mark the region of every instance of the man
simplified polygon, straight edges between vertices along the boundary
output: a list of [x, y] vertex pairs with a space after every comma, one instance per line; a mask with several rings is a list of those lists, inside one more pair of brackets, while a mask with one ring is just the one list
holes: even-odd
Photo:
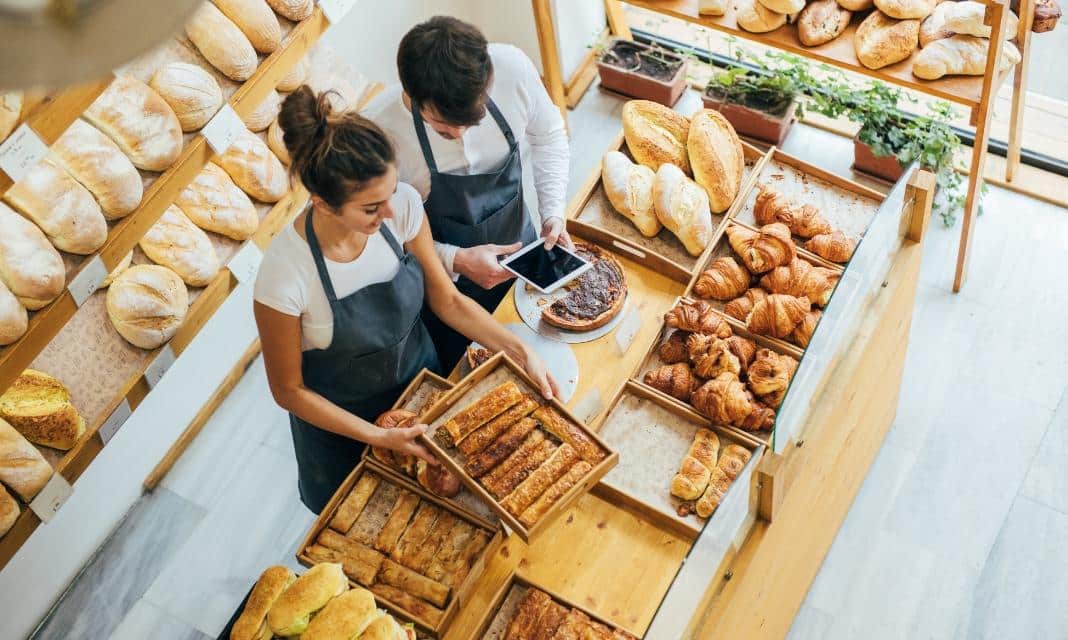
[[[499, 259], [542, 236], [550, 248], [558, 242], [573, 247], [565, 229], [564, 214], [569, 165], [569, 147], [563, 119], [550, 99], [531, 60], [515, 46], [488, 42], [476, 27], [451, 17], [436, 17], [411, 29], [400, 42], [397, 58], [401, 86], [387, 89], [369, 105], [367, 112], [395, 141], [399, 179], [414, 186], [422, 196], [439, 256], [461, 290], [492, 312], [510, 288], [511, 273], [499, 266]], [[424, 316], [444, 368], [450, 370], [462, 355], [468, 341], [424, 309]], [[520, 142], [529, 145], [541, 221], [539, 234], [524, 202]]]

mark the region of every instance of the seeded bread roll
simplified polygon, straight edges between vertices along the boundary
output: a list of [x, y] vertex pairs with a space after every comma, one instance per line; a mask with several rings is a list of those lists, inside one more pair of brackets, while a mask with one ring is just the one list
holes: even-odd
[[225, 15], [213, 3], [205, 2], [186, 24], [185, 33], [204, 58], [225, 76], [237, 82], [243, 82], [252, 77], [258, 65], [258, 59], [253, 45], [237, 25]]
[[57, 249], [79, 255], [88, 255], [100, 248], [107, 239], [107, 224], [99, 206], [89, 191], [79, 183], [51, 158], [47, 157], [39, 163], [20, 181], [12, 186], [4, 196], [6, 202], [37, 225]]
[[198, 65], [181, 62], [174, 62], [161, 67], [152, 77], [149, 84], [168, 104], [174, 111], [184, 132], [197, 131], [207, 124], [223, 104], [223, 95], [217, 82], [208, 71]]
[[111, 84], [84, 113], [84, 118], [114, 141], [138, 169], [160, 172], [164, 171], [176, 161], [182, 150], [183, 143], [181, 126], [174, 111], [163, 98], [147, 85], [131, 77], [119, 76]]
[[6, 205], [0, 204], [0, 281], [17, 299], [20, 304], [28, 309], [35, 310], [43, 307], [62, 293], [65, 285], [65, 268], [62, 258], [42, 231], [28, 219], [18, 214]]
[[180, 277], [169, 269], [156, 265], [136, 265], [124, 271], [108, 288], [106, 303], [107, 312], [116, 330], [130, 343], [143, 349], [154, 349], [168, 342], [185, 319], [188, 308], [188, 292]]
[[36, 444], [66, 451], [72, 448], [79, 441], [85, 430], [85, 422], [72, 403], [69, 391], [59, 380], [43, 372], [27, 368], [0, 397], [0, 417], [6, 420], [27, 439]]

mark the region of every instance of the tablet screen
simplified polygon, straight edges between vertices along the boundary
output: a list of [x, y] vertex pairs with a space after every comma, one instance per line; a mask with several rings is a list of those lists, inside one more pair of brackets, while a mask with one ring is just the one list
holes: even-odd
[[573, 272], [587, 265], [585, 261], [561, 249], [557, 246], [548, 251], [539, 246], [532, 249], [508, 261], [507, 267], [516, 272], [528, 281], [544, 290]]

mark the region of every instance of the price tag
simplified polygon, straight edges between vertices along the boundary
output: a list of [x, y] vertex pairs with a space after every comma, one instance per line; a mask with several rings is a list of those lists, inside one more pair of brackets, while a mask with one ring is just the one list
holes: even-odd
[[176, 357], [174, 352], [169, 344], [163, 347], [146, 369], [144, 375], [147, 383], [150, 389], [155, 388], [168, 370], [174, 364]]
[[108, 274], [108, 270], [100, 256], [96, 255], [90, 261], [68, 284], [67, 288], [75, 302], [76, 306], [80, 308], [99, 287]]
[[73, 489], [69, 482], [60, 473], [55, 472], [50, 480], [31, 502], [29, 506], [42, 522], [49, 522], [67, 500], [72, 493]]
[[107, 445], [117, 432], [131, 416], [132, 410], [128, 400], [124, 399], [122, 403], [115, 409], [105, 422], [99, 429], [98, 432], [104, 444]]
[[633, 343], [641, 326], [641, 318], [637, 308], [632, 307], [620, 323], [615, 333], [615, 341], [620, 353], [625, 354]]
[[320, 0], [319, 5], [325, 17], [331, 25], [338, 24], [352, 8], [356, 0]]
[[576, 402], [572, 410], [574, 414], [588, 424], [602, 411], [603, 404], [600, 392], [595, 389], [588, 392], [583, 398]]
[[254, 242], [248, 241], [242, 247], [231, 259], [227, 267], [240, 283], [254, 282], [258, 269], [263, 257], [262, 252]]
[[216, 154], [224, 154], [238, 137], [248, 129], [234, 109], [228, 104], [224, 104], [211, 120], [203, 127], [201, 131], [209, 145]]
[[48, 145], [25, 123], [17, 128], [0, 146], [0, 167], [14, 182], [18, 182], [48, 154]]

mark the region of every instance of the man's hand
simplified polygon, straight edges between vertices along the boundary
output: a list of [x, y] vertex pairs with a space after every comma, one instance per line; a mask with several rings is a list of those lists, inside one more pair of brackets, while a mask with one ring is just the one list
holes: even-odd
[[504, 256], [512, 253], [521, 248], [522, 243], [515, 243], [511, 245], [503, 245], [489, 244], [459, 249], [454, 257], [453, 268], [456, 273], [466, 277], [485, 289], [489, 289], [514, 277], [512, 273], [500, 266], [498, 256]]
[[569, 235], [566, 230], [566, 225], [564, 219], [557, 216], [553, 216], [544, 220], [542, 226], [542, 236], [545, 240], [545, 246], [546, 250], [550, 250], [558, 243], [570, 250], [574, 250], [574, 245]]

